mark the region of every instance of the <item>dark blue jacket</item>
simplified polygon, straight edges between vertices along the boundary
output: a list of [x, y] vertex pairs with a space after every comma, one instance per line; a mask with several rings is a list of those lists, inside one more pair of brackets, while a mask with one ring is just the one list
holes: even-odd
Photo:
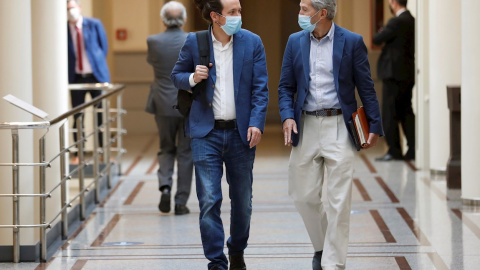
[[[355, 93], [356, 88], [363, 104], [369, 125], [370, 133], [375, 133], [384, 136], [378, 101], [371, 76], [370, 67], [368, 60], [367, 49], [361, 36], [335, 25], [333, 49], [333, 70], [336, 90], [346, 126], [352, 118], [352, 113], [358, 108]], [[310, 32], [302, 31], [291, 35], [288, 41], [283, 60], [281, 76], [279, 87], [279, 102], [280, 114], [282, 122], [289, 118], [294, 119], [299, 127], [303, 104], [309, 91], [310, 79]], [[293, 146], [298, 145], [300, 130], [298, 134], [292, 133]]]
[[[236, 110], [236, 117], [239, 133], [244, 143], [248, 145], [247, 134], [249, 127], [257, 127], [263, 132], [264, 130], [268, 100], [268, 78], [265, 53], [263, 44], [260, 37], [246, 30], [242, 29], [233, 36], [233, 61], [234, 91]], [[209, 106], [202, 106], [201, 101], [194, 100], [187, 123], [186, 132], [193, 138], [200, 138], [204, 137], [213, 129], [215, 120], [211, 104], [213, 100], [214, 88], [216, 81], [216, 72], [214, 54], [212, 42], [210, 39], [210, 61], [214, 66], [210, 68], [206, 91]], [[186, 90], [191, 89], [189, 78], [194, 71], [196, 66], [200, 64], [197, 40], [195, 33], [190, 33], [187, 37], [186, 41], [180, 53], [179, 58], [171, 74], [171, 78], [176, 88]]]
[[[94, 77], [100, 82], [110, 82], [110, 76], [106, 59], [108, 51], [108, 46], [107, 37], [103, 26], [100, 20], [93, 18], [89, 18], [83, 17], [83, 37], [85, 44], [85, 48], [90, 64], [91, 64]], [[75, 83], [75, 69], [76, 59], [74, 47], [70, 32], [70, 28], [67, 24], [68, 34], [68, 63], [69, 83]]]

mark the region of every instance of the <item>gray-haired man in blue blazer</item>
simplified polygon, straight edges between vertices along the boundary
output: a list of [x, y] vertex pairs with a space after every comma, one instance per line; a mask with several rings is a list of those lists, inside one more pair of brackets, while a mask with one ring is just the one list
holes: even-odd
[[[355, 93], [356, 88], [364, 106], [370, 130], [368, 141], [364, 148], [369, 148], [376, 145], [378, 137], [383, 134], [379, 107], [367, 57], [367, 49], [361, 36], [346, 30], [334, 24], [333, 19], [336, 12], [336, 0], [300, 0], [299, 25], [305, 30], [291, 35], [285, 51], [279, 88], [279, 105], [286, 145], [293, 145], [289, 167], [289, 193], [302, 217], [315, 250], [312, 266], [314, 270], [327, 269], [345, 269], [349, 234], [352, 183], [355, 151], [346, 123], [352, 119], [352, 114], [357, 108]], [[325, 210], [322, 201], [322, 191], [325, 169], [327, 173], [326, 185], [329, 205]]]

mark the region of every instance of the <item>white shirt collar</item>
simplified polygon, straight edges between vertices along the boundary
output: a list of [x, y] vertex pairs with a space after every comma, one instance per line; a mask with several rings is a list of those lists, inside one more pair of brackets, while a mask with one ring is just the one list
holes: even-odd
[[400, 16], [402, 13], [406, 11], [406, 8], [402, 8], [396, 12], [396, 17]]
[[[332, 22], [332, 25], [329, 31], [325, 37], [323, 38], [326, 38], [331, 41], [332, 40], [333, 40], [335, 29], [335, 23]], [[313, 34], [313, 32], [310, 33], [311, 38], [312, 38], [318, 41]]]
[[[221, 42], [217, 40], [216, 39], [213, 32], [213, 27], [211, 33], [212, 38], [212, 42], [214, 43], [217, 42], [221, 44]], [[229, 42], [223, 47], [229, 46], [232, 42], [233, 44], [233, 40], [234, 36], [232, 35]]]

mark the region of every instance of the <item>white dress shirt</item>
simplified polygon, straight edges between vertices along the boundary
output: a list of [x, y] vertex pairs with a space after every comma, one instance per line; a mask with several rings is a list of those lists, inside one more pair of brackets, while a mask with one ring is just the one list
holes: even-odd
[[310, 79], [309, 90], [302, 110], [309, 111], [314, 111], [324, 109], [341, 109], [339, 102], [335, 85], [333, 71], [333, 49], [335, 25], [333, 22], [332, 25], [326, 36], [319, 41], [311, 33], [310, 36], [311, 43], [310, 50]]
[[80, 71], [79, 66], [79, 61], [77, 60], [75, 65], [75, 69], [77, 74], [89, 74], [93, 73], [93, 71], [86, 52], [85, 47], [83, 31], [83, 17], [79, 17], [81, 18], [75, 23], [77, 24], [69, 23], [71, 37], [72, 39], [75, 55], [76, 59], [78, 59], [77, 44], [77, 33], [76, 26], [81, 31], [81, 35], [82, 39], [81, 43], [82, 57], [82, 61], [83, 69], [84, 70]]
[[[215, 120], [232, 120], [236, 119], [236, 110], [234, 94], [233, 65], [233, 35], [229, 42], [223, 47], [222, 43], [216, 40], [212, 31], [212, 36], [216, 73], [216, 82], [214, 86], [214, 93], [212, 106]], [[192, 73], [189, 81], [192, 88], [196, 85], [193, 79], [193, 73]]]

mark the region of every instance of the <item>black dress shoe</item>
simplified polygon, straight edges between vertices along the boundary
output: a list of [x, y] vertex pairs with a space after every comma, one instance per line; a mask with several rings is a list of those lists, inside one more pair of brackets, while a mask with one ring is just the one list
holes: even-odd
[[181, 215], [188, 214], [190, 213], [189, 208], [185, 205], [181, 205], [177, 204], [176, 206], [175, 204], [175, 215]]
[[312, 269], [315, 270], [322, 270], [321, 263], [322, 256], [323, 252], [323, 250], [321, 251], [315, 252], [312, 262]]
[[374, 159], [377, 161], [389, 161], [398, 160], [402, 160], [402, 157], [393, 156], [393, 155], [387, 153], [387, 154], [382, 157]]
[[230, 266], [229, 269], [232, 270], [247, 270], [246, 265], [244, 261], [244, 257], [243, 254], [238, 254], [234, 255], [229, 255]]
[[161, 197], [160, 202], [158, 207], [161, 212], [166, 213], [170, 212], [171, 208], [171, 192], [170, 188], [163, 188]]

